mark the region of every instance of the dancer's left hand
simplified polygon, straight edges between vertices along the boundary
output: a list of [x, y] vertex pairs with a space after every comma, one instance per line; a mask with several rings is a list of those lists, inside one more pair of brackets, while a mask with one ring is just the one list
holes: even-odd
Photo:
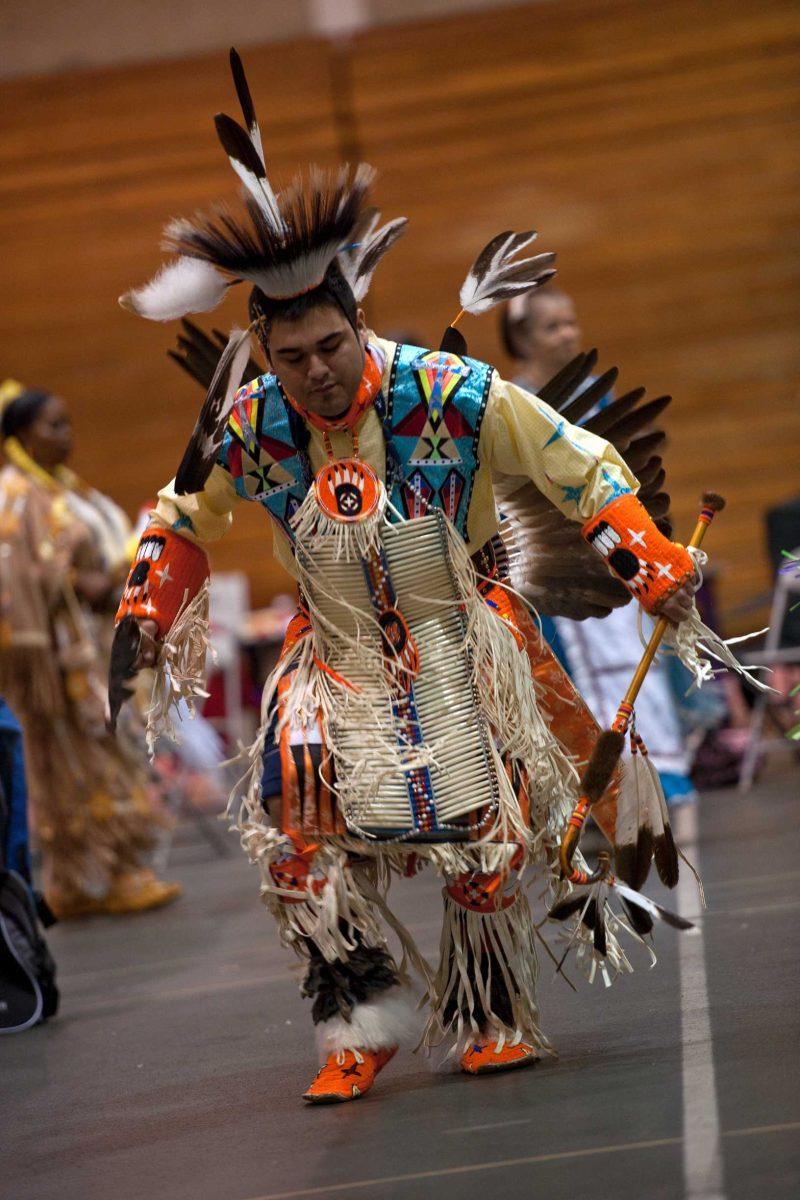
[[690, 616], [693, 607], [694, 595], [698, 585], [696, 579], [688, 581], [673, 593], [663, 604], [658, 611], [658, 616], [662, 616], [675, 625], [679, 624]]

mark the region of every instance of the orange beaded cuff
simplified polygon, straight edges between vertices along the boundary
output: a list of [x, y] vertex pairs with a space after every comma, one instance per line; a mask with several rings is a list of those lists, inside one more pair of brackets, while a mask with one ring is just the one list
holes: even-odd
[[694, 575], [693, 559], [683, 546], [668, 539], [660, 532], [642, 504], [633, 494], [625, 494], [612, 501], [584, 525], [582, 532], [584, 538], [605, 559], [612, 574], [621, 581], [648, 612], [656, 613], [666, 599]]
[[145, 531], [140, 541], [116, 616], [117, 624], [128, 614], [138, 619], [151, 619], [157, 623], [159, 637], [164, 639], [180, 610], [195, 597], [211, 573], [205, 552], [186, 538], [166, 528], [152, 528]]

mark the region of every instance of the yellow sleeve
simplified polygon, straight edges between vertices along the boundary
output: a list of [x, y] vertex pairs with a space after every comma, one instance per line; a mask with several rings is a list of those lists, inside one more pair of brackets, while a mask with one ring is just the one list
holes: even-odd
[[638, 489], [638, 481], [614, 447], [603, 439], [566, 421], [553, 409], [534, 395], [494, 375], [481, 432], [480, 455], [495, 473], [529, 479], [568, 518], [584, 522], [594, 516], [615, 497]]
[[232, 523], [232, 511], [241, 498], [237, 493], [230, 474], [221, 466], [215, 464], [202, 492], [194, 494], [179, 496], [174, 491], [174, 480], [159, 492], [158, 501], [151, 518], [153, 522], [174, 530], [199, 545], [206, 545], [220, 540]]

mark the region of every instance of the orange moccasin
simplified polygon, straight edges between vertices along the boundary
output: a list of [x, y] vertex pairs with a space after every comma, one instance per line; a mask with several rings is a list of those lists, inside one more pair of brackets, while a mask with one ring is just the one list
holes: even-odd
[[302, 1098], [308, 1102], [317, 1104], [349, 1101], [358, 1098], [371, 1088], [379, 1071], [388, 1063], [397, 1051], [397, 1046], [375, 1051], [347, 1050], [331, 1054]]
[[476, 1075], [520, 1068], [534, 1064], [537, 1059], [536, 1050], [529, 1044], [521, 1041], [513, 1045], [506, 1041], [499, 1050], [497, 1041], [482, 1041], [471, 1044], [460, 1059], [461, 1069], [467, 1073]]

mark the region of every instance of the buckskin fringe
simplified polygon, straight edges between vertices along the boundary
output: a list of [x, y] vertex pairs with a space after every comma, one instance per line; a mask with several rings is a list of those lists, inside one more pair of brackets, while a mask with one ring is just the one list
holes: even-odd
[[195, 717], [195, 702], [208, 696], [204, 686], [207, 654], [211, 651], [209, 613], [209, 584], [207, 580], [192, 600], [185, 603], [179, 612], [168, 633], [155, 669], [150, 704], [147, 711], [146, 736], [148, 750], [152, 758], [157, 740], [164, 735], [175, 742], [180, 742], [175, 719], [180, 701], [184, 701], [191, 717]]
[[[694, 677], [696, 688], [713, 678], [720, 668], [715, 668], [711, 659], [736, 672], [753, 687], [761, 691], [771, 691], [769, 686], [757, 678], [752, 672], [755, 668], [740, 663], [731, 650], [731, 646], [766, 633], [764, 629], [740, 637], [724, 640], [701, 621], [697, 607], [693, 604], [690, 616], [665, 636], [665, 643], [677, 656]], [[702, 583], [702, 568], [707, 561], [707, 556], [704, 551], [694, 548], [689, 549], [695, 564], [697, 577]]]
[[[420, 1044], [428, 1050], [455, 1034], [455, 1043], [446, 1057], [461, 1053], [483, 1033], [497, 1039], [500, 1049], [507, 1042], [514, 1045], [524, 1040], [543, 1052], [552, 1053], [552, 1048], [539, 1027], [539, 1013], [536, 1001], [538, 967], [533, 927], [527, 898], [520, 888], [510, 907], [486, 914], [461, 907], [445, 891], [439, 967], [432, 985], [431, 1000], [432, 1011]], [[496, 1011], [498, 993], [503, 999], [503, 1012]], [[493, 990], [492, 970], [500, 973]]]
[[258, 865], [261, 876], [261, 899], [277, 921], [282, 943], [303, 957], [307, 957], [306, 938], [313, 941], [326, 961], [347, 960], [349, 953], [357, 948], [360, 940], [352, 935], [357, 931], [363, 944], [387, 948], [386, 941], [373, 906], [362, 893], [344, 851], [334, 846], [320, 846], [315, 855], [305, 892], [285, 889], [275, 883], [270, 871], [270, 866], [297, 852], [290, 838], [265, 823], [250, 821], [241, 830], [242, 845], [252, 861]]
[[374, 513], [357, 522], [344, 522], [328, 516], [322, 511], [317, 500], [315, 485], [310, 487], [300, 507], [290, 520], [299, 544], [312, 556], [321, 543], [330, 544], [330, 539], [334, 539], [336, 560], [355, 561], [366, 557], [380, 547], [380, 534], [387, 502], [386, 488], [381, 484], [378, 490], [378, 505]]

